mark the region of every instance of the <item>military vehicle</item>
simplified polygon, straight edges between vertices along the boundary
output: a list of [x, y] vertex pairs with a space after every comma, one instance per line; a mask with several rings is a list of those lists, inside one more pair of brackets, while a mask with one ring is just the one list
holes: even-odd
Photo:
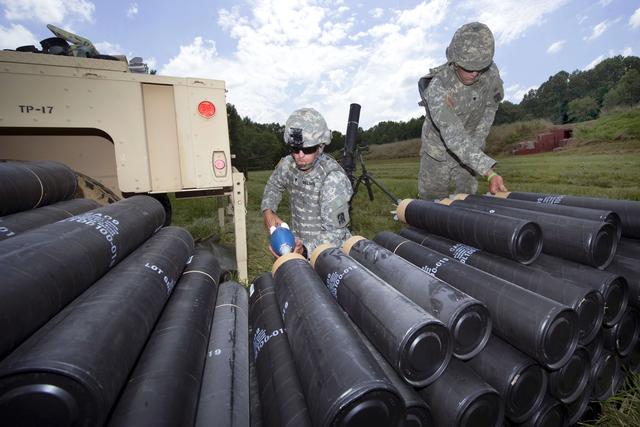
[[[99, 55], [88, 40], [48, 25], [57, 37], [41, 41], [42, 52], [32, 46], [21, 47], [14, 51], [0, 51], [0, 84], [2, 95], [0, 106], [0, 160], [54, 160], [65, 164], [76, 172], [83, 196], [105, 204], [136, 194], [149, 194], [161, 201], [170, 219], [171, 209], [168, 193], [174, 193], [176, 198], [213, 196], [229, 198], [233, 214], [237, 266], [240, 280], [247, 280], [247, 263], [244, 176], [232, 166], [227, 121], [224, 81], [210, 79], [170, 77], [148, 74], [138, 58], [130, 63], [125, 58]], [[221, 206], [217, 215], [224, 214]]]

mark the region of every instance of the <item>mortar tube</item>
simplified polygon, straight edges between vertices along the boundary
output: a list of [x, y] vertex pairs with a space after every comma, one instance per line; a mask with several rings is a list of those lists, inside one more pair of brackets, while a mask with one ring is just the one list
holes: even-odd
[[619, 215], [613, 211], [609, 210], [603, 210], [564, 205], [544, 204], [521, 200], [513, 199], [508, 199], [492, 196], [472, 195], [461, 194], [456, 196], [454, 200], [468, 200], [482, 202], [498, 206], [509, 207], [564, 216], [568, 217], [608, 223], [612, 224], [616, 231], [617, 240], [620, 240], [622, 229], [621, 221]]
[[555, 370], [548, 372], [549, 381], [548, 390], [550, 394], [565, 404], [572, 403], [582, 395], [588, 384], [590, 379], [590, 370], [591, 366], [589, 354], [583, 347], [578, 347], [567, 363], [563, 366]]
[[543, 402], [535, 413], [533, 414], [531, 418], [520, 424], [514, 424], [519, 427], [536, 427], [557, 426], [561, 426], [565, 427], [568, 426], [568, 415], [567, 410], [564, 404], [547, 394]]
[[638, 342], [640, 331], [640, 318], [637, 311], [632, 308], [627, 309], [622, 318], [618, 323], [608, 328], [603, 328], [603, 335], [604, 347], [610, 351], [614, 352], [622, 358], [631, 354]]
[[35, 208], [71, 198], [77, 189], [77, 179], [73, 170], [61, 163], [52, 161], [40, 161], [36, 162], [0, 162], [0, 199], [2, 203], [0, 207], [0, 216], [3, 216]]
[[427, 387], [418, 390], [419, 394], [431, 406], [435, 425], [444, 426], [470, 427], [477, 426], [502, 426], [504, 418], [504, 406], [497, 391], [483, 380], [469, 367], [464, 362], [453, 359], [441, 377]]
[[629, 304], [640, 310], [640, 259], [632, 259], [623, 257], [616, 255], [611, 264], [607, 267], [606, 271], [616, 275], [623, 276], [627, 283], [629, 294]]
[[374, 241], [437, 277], [484, 303], [488, 308], [494, 323], [494, 333], [517, 348], [530, 356], [549, 369], [555, 369], [567, 362], [576, 348], [578, 339], [577, 316], [574, 310], [509, 282], [456, 261], [430, 249], [390, 232], [381, 232], [375, 236]]
[[604, 349], [599, 359], [593, 361], [590, 372], [590, 384], [592, 388], [592, 399], [599, 401], [605, 401], [615, 393], [617, 385], [620, 380], [621, 374], [621, 365], [618, 356], [607, 350]]
[[0, 419], [8, 425], [44, 425], [85, 426], [90, 427], [103, 425], [144, 346], [193, 248], [193, 239], [185, 229], [168, 226], [157, 233], [44, 326], [0, 363]]
[[86, 199], [72, 199], [59, 202], [49, 205], [0, 217], [0, 241], [17, 235], [29, 230], [62, 220], [100, 207], [98, 203], [92, 200]]
[[582, 419], [583, 415], [587, 413], [591, 399], [591, 390], [587, 387], [579, 397], [579, 398], [571, 403], [565, 405], [567, 410], [568, 420], [568, 425], [575, 425]]
[[161, 425], [193, 425], [195, 417], [203, 370], [207, 345], [221, 270], [217, 260], [211, 252], [201, 249], [196, 251], [187, 264], [143, 351], [117, 404], [112, 412], [108, 425], [110, 427], [120, 426], [153, 427]]
[[400, 230], [399, 235], [453, 258], [460, 262], [474, 267], [568, 306], [572, 308], [577, 312], [579, 320], [579, 344], [585, 344], [591, 341], [601, 328], [604, 316], [604, 300], [599, 291], [575, 285], [571, 282], [553, 277], [549, 274], [533, 270], [518, 263], [442, 237], [430, 234], [424, 231], [410, 227]]
[[560, 215], [503, 206], [499, 206], [476, 199], [468, 198], [464, 200], [456, 200], [451, 202], [450, 206], [457, 208], [463, 208], [475, 211], [532, 221], [539, 225], [542, 231], [543, 240], [542, 251], [545, 253], [589, 265], [596, 268], [603, 269], [610, 264], [615, 254], [618, 240], [617, 229], [610, 223], [568, 217]]
[[407, 384], [397, 373], [393, 368], [375, 348], [361, 330], [348, 317], [345, 311], [345, 316], [371, 354], [377, 362], [398, 392], [403, 400], [406, 410], [406, 419], [404, 425], [406, 427], [421, 427], [434, 426], [434, 422], [429, 405], [418, 395], [415, 389]]
[[619, 321], [627, 308], [629, 297], [628, 283], [622, 276], [570, 261], [561, 259], [544, 254], [542, 254], [530, 267], [550, 274], [561, 279], [568, 280], [579, 286], [597, 290], [603, 295], [605, 306], [605, 310], [603, 320], [603, 325], [609, 327], [613, 325]]
[[12, 350], [130, 253], [163, 225], [165, 214], [162, 205], [150, 196], [135, 196], [119, 202], [54, 223], [37, 228], [0, 242], [0, 269], [2, 273], [0, 291], [0, 351], [0, 359]]
[[522, 422], [529, 418], [537, 409], [541, 405], [546, 393], [548, 381], [546, 371], [532, 359], [499, 338], [493, 335], [483, 350], [475, 357], [465, 363], [500, 393], [505, 406], [505, 416], [512, 422]]
[[342, 247], [345, 252], [368, 269], [446, 325], [451, 333], [453, 340], [453, 355], [459, 359], [464, 360], [470, 359], [480, 352], [489, 338], [491, 330], [491, 318], [486, 306], [475, 299], [444, 282], [428, 274], [399, 256], [375, 243], [360, 236], [354, 236], [346, 241]]
[[325, 244], [317, 247], [311, 255], [312, 265], [331, 293], [354, 322], [363, 332], [402, 378], [414, 387], [424, 386], [434, 381], [442, 374], [452, 356], [453, 344], [450, 333], [446, 326], [412, 301], [350, 257], [338, 248]]
[[373, 357], [347, 322], [342, 311], [310, 264], [299, 254], [288, 254], [278, 258], [274, 264], [272, 271], [276, 287], [276, 295], [299, 377], [307, 403], [310, 417], [314, 426], [324, 427], [333, 426], [342, 427], [364, 425], [375, 427], [399, 426], [405, 420], [405, 409], [401, 398]]
[[587, 208], [614, 211], [619, 215], [622, 223], [622, 235], [626, 237], [636, 238], [640, 238], [640, 202], [636, 201], [610, 199], [563, 195], [555, 195], [539, 193], [512, 192], [508, 193], [502, 193], [497, 196], [513, 199], [532, 201], [539, 203], [554, 204], [583, 207]]
[[312, 426], [309, 416], [307, 406], [295, 365], [275, 293], [275, 286], [271, 273], [267, 272], [257, 277], [253, 282], [250, 288], [249, 309], [249, 319], [253, 334], [249, 337], [252, 345], [250, 358], [255, 364], [264, 425], [268, 427], [308, 427]]
[[198, 404], [198, 408], [194, 427], [214, 426], [225, 427], [245, 427], [249, 425], [250, 419], [249, 396], [249, 360], [248, 337], [248, 297], [246, 289], [239, 283], [227, 280], [219, 285], [209, 339]]
[[438, 235], [456, 240], [517, 261], [526, 264], [533, 262], [540, 253], [542, 246], [542, 232], [536, 223], [529, 221], [460, 209], [456, 209], [436, 203], [422, 200], [405, 199], [398, 205], [397, 212], [400, 221]]

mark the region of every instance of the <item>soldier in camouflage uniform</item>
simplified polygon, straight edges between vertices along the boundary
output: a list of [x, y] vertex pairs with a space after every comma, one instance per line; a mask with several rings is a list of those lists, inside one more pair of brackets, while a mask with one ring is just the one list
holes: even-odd
[[286, 122], [283, 141], [289, 146], [291, 154], [282, 158], [271, 175], [264, 189], [261, 208], [267, 230], [283, 222], [276, 213], [284, 191], [288, 191], [291, 216], [290, 229], [296, 237], [296, 253], [309, 254], [321, 243], [331, 243], [339, 246], [351, 235], [348, 229], [349, 219], [349, 208], [348, 203], [352, 195], [352, 189], [349, 179], [337, 161], [323, 152], [324, 147], [331, 142], [331, 133], [323, 117], [313, 108], [303, 108], [293, 112]]
[[497, 67], [493, 61], [494, 39], [491, 31], [485, 24], [474, 22], [463, 25], [456, 31], [446, 51], [447, 63], [433, 69], [419, 80], [419, 89], [422, 100], [420, 104], [427, 108], [422, 130], [420, 155], [421, 159], [419, 178], [419, 198], [424, 199], [437, 199], [449, 196], [451, 186], [455, 187], [455, 193], [475, 194], [478, 184], [475, 176], [482, 176], [488, 179], [490, 192], [506, 191], [502, 177], [494, 172], [496, 161], [484, 153], [485, 142], [499, 104], [503, 97], [503, 84]]

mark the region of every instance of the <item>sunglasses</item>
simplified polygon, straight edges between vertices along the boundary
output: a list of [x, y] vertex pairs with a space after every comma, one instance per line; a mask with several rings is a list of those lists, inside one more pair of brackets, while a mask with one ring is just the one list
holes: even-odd
[[312, 154], [316, 152], [318, 148], [318, 146], [306, 147], [301, 147], [299, 146], [295, 147], [291, 146], [293, 147], [289, 147], [290, 153], [293, 154], [297, 153], [301, 151], [306, 155]]
[[489, 70], [491, 66], [491, 65], [488, 66], [480, 70], [468, 70], [461, 66], [457, 64], [453, 64], [456, 68], [466, 72], [469, 73], [477, 72], [478, 74], [482, 74]]

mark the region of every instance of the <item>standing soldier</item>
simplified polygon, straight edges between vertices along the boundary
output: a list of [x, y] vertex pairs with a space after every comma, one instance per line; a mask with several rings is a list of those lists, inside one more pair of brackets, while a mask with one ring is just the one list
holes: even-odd
[[331, 133], [322, 115], [313, 108], [303, 108], [293, 112], [286, 122], [283, 140], [290, 150], [291, 154], [282, 158], [271, 175], [265, 187], [261, 204], [265, 226], [267, 230], [282, 223], [276, 212], [284, 191], [288, 191], [291, 216], [291, 229], [296, 237], [296, 245], [294, 251], [307, 256], [321, 243], [331, 243], [339, 246], [351, 235], [348, 229], [349, 219], [349, 201], [352, 195], [352, 188], [349, 180], [344, 171], [337, 161], [323, 152], [324, 147], [331, 142]]
[[433, 69], [419, 80], [419, 89], [422, 100], [420, 104], [426, 107], [425, 120], [422, 129], [421, 159], [419, 175], [419, 198], [424, 199], [436, 199], [449, 196], [452, 184], [456, 193], [475, 194], [478, 184], [475, 176], [482, 176], [489, 180], [489, 192], [506, 191], [502, 177], [494, 171], [496, 161], [484, 153], [485, 142], [503, 94], [503, 83], [493, 59], [495, 44], [491, 30], [483, 23], [474, 22], [463, 25], [456, 31], [446, 51], [447, 63]]

